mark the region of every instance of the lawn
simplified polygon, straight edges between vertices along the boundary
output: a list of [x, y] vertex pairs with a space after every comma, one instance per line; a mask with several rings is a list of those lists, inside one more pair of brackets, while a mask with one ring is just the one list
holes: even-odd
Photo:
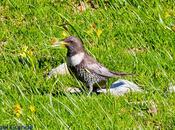
[[[169, 85], [175, 85], [175, 48], [174, 44], [175, 40], [175, 1], [171, 0], [167, 1], [163, 0], [105, 0], [84, 1], [64, 0], [28, 0], [24, 1], [20, 0], [1, 0], [0, 3], [0, 129], [4, 127], [23, 127], [31, 126], [35, 129], [48, 129], [52, 130], [63, 129], [75, 129], [79, 130], [94, 129], [171, 129], [175, 129], [175, 94], [168, 91]], [[80, 87], [82, 84], [69, 75], [60, 75], [49, 79], [45, 76], [51, 69], [66, 61], [66, 49], [62, 48], [51, 48], [51, 40], [54, 38], [62, 39], [70, 35], [78, 37], [82, 40], [88, 53], [95, 57], [98, 61], [111, 70], [123, 72], [134, 73], [135, 76], [124, 77], [124, 79], [134, 82], [144, 90], [144, 93], [130, 93], [119, 97], [103, 94], [99, 95], [93, 94], [90, 96], [84, 93], [77, 95], [63, 92], [68, 87], [76, 86]], [[108, 87], [113, 82], [120, 78], [111, 78], [108, 83]]]

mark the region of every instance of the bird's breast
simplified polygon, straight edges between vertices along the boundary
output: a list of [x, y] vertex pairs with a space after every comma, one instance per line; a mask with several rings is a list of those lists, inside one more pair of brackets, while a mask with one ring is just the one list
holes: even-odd
[[68, 55], [67, 60], [67, 62], [68, 66], [76, 66], [80, 64], [83, 60], [85, 55], [84, 52], [79, 52], [81, 53], [78, 53], [74, 55], [69, 57]]

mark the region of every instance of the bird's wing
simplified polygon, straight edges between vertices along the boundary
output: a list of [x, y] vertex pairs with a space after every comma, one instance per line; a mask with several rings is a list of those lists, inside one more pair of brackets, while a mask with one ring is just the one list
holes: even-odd
[[132, 75], [134, 74], [130, 74], [121, 72], [113, 72], [109, 70], [105, 67], [103, 66], [94, 59], [88, 55], [87, 54], [88, 59], [91, 59], [87, 61], [87, 59], [85, 65], [86, 71], [91, 72], [93, 72], [104, 77], [108, 77], [121, 76]]
[[99, 75], [106, 77], [112, 77], [116, 75], [114, 74], [108, 70], [108, 69], [97, 63], [92, 63], [94, 64], [87, 64], [86, 67], [87, 71], [93, 72]]

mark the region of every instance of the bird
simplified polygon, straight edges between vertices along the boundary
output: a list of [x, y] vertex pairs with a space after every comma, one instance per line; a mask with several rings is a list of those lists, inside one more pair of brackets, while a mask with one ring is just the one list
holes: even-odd
[[88, 94], [89, 96], [92, 92], [96, 92], [97, 89], [106, 88], [106, 84], [108, 79], [113, 77], [120, 76], [132, 75], [132, 74], [121, 72], [115, 72], [111, 71], [98, 62], [97, 60], [90, 55], [88, 54], [83, 45], [83, 42], [78, 38], [74, 36], [70, 36], [66, 38], [57, 42], [53, 43], [53, 46], [62, 46], [67, 48], [67, 66], [69, 71], [71, 75], [73, 75], [79, 80], [84, 83], [89, 90]]

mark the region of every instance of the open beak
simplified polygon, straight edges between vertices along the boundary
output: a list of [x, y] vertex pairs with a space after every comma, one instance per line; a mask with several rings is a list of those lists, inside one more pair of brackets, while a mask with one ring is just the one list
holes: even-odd
[[64, 40], [57, 41], [59, 40], [56, 39], [54, 39], [51, 41], [52, 47], [64, 47], [69, 43], [64, 42]]

